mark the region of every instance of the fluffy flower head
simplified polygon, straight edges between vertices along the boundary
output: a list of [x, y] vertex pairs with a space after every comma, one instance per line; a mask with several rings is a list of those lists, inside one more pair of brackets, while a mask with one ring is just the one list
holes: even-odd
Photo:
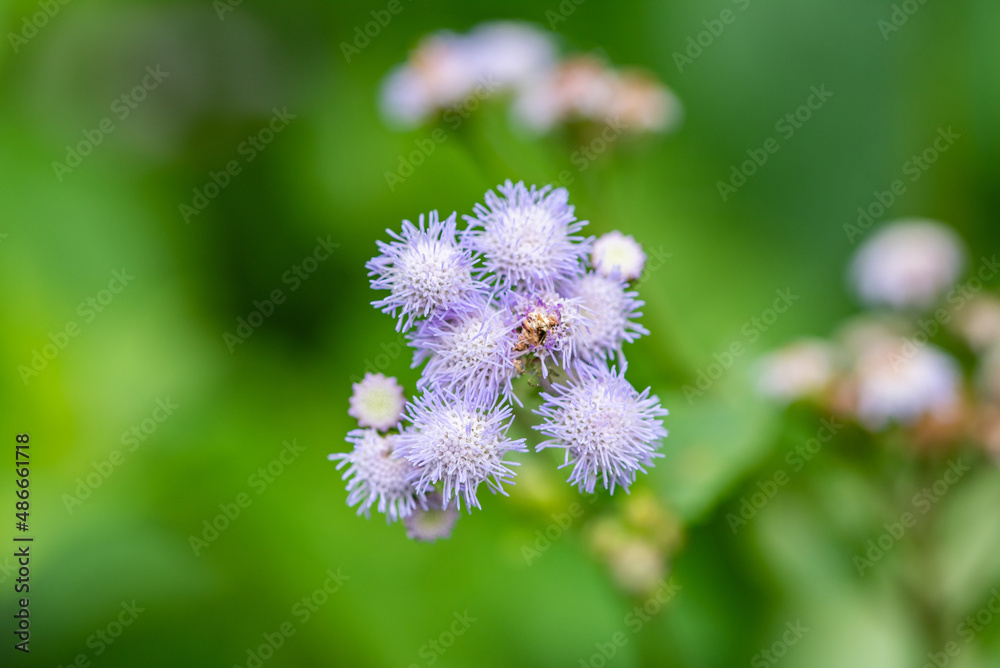
[[347, 505], [352, 507], [359, 504], [358, 515], [370, 516], [370, 510], [374, 504], [378, 511], [385, 514], [389, 522], [409, 516], [419, 504], [424, 504], [424, 495], [416, 490], [411, 481], [413, 466], [395, 452], [398, 437], [394, 435], [381, 435], [371, 429], [357, 429], [349, 432], [346, 440], [354, 445], [353, 452], [331, 454], [328, 458], [332, 461], [340, 460], [337, 466], [338, 470], [348, 466], [342, 478], [348, 481], [347, 488], [348, 492]]
[[463, 499], [467, 509], [480, 506], [477, 493], [480, 484], [485, 483], [492, 490], [505, 494], [501, 483], [508, 482], [515, 476], [511, 467], [517, 463], [504, 461], [503, 457], [510, 451], [527, 452], [523, 439], [513, 440], [507, 437], [511, 407], [505, 406], [491, 410], [463, 398], [431, 394], [420, 398], [408, 405], [408, 419], [412, 424], [398, 436], [399, 452], [419, 470], [413, 475], [417, 488], [426, 491], [439, 482], [443, 482], [443, 497], [445, 505], [454, 501], [460, 511]]
[[535, 412], [544, 418], [543, 424], [533, 427], [552, 439], [540, 444], [537, 448], [555, 447], [565, 449], [565, 466], [573, 466], [568, 482], [577, 485], [581, 492], [593, 493], [599, 482], [613, 493], [616, 484], [627, 489], [635, 480], [637, 472], [652, 464], [660, 441], [668, 435], [658, 418], [668, 414], [648, 387], [640, 393], [621, 375], [601, 364], [591, 376], [583, 375], [580, 380], [554, 386], [555, 394], [541, 393], [545, 403]]
[[366, 264], [373, 289], [390, 291], [390, 295], [371, 304], [394, 317], [398, 314], [397, 331], [410, 329], [415, 318], [428, 316], [440, 310], [462, 311], [474, 308], [485, 299], [486, 286], [472, 277], [471, 270], [475, 260], [469, 252], [458, 247], [456, 240], [456, 217], [454, 213], [442, 222], [435, 210], [429, 214], [426, 225], [422, 213], [418, 225], [404, 219], [401, 234], [386, 230], [396, 240], [388, 243], [377, 241], [381, 253]]
[[429, 320], [420, 324], [410, 344], [418, 349], [414, 357], [414, 367], [424, 358], [429, 358], [417, 387], [422, 390], [436, 390], [467, 397], [480, 404], [491, 405], [499, 395], [510, 397], [512, 393], [511, 381], [515, 374], [514, 331], [504, 314], [487, 305], [477, 311]]
[[648, 335], [649, 331], [633, 320], [643, 314], [638, 309], [644, 305], [643, 301], [637, 299], [637, 293], [628, 291], [625, 283], [617, 279], [589, 273], [576, 278], [566, 291], [568, 297], [578, 298], [587, 310], [588, 325], [580, 330], [576, 350], [583, 361], [593, 363], [620, 353], [624, 342], [632, 342], [643, 335]]
[[474, 251], [482, 253], [486, 273], [494, 273], [494, 280], [502, 287], [549, 291], [581, 272], [592, 241], [576, 235], [588, 223], [576, 220], [573, 206], [568, 203], [568, 192], [562, 188], [552, 190], [550, 186], [527, 188], [522, 181], [514, 184], [509, 180], [497, 188], [499, 195], [491, 190], [485, 194], [485, 204], [476, 204], [474, 217], [466, 216], [469, 225], [463, 237], [464, 243]]

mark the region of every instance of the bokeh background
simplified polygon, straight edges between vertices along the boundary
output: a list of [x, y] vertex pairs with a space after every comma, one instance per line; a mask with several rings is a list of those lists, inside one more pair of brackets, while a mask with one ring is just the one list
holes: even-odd
[[[16, 432], [32, 436], [31, 655], [12, 651], [13, 548], [0, 551], [4, 666], [69, 666], [81, 655], [95, 666], [247, 666], [249, 652], [289, 621], [295, 630], [262, 666], [772, 666], [761, 654], [797, 622], [810, 630], [779, 660], [784, 666], [922, 667], [963, 618], [985, 605], [1000, 580], [1000, 479], [994, 463], [974, 449], [960, 454], [976, 466], [935, 510], [943, 518], [860, 577], [851, 559], [906, 509], [926, 461], [901, 447], [877, 450], [857, 428], [847, 427], [746, 526], [733, 533], [727, 517], [784, 463], [786, 453], [816, 433], [820, 415], [798, 407], [785, 412], [754, 397], [749, 378], [754, 358], [795, 336], [827, 334], [857, 309], [842, 278], [853, 246], [843, 230], [944, 127], [961, 136], [882, 219], [919, 215], [947, 221], [965, 237], [975, 257], [994, 253], [1000, 241], [1000, 5], [990, 0], [926, 2], [886, 40], [877, 25], [894, 11], [889, 0], [580, 2], [402, 0], [403, 11], [347, 63], [341, 48], [386, 2], [347, 2], [68, 2], [23, 44], [11, 40], [40, 4], [6, 0], [0, 7], [0, 221], [2, 438], [9, 466]], [[410, 391], [416, 377], [387, 317], [374, 311], [363, 266], [387, 228], [432, 209], [463, 214], [503, 178], [547, 184], [569, 169], [571, 201], [596, 235], [618, 228], [670, 256], [640, 286], [649, 336], [628, 347], [631, 381], [652, 387], [671, 411], [665, 457], [632, 494], [654, 499], [672, 527], [665, 563], [679, 590], [638, 632], [624, 620], [646, 598], [623, 591], [613, 569], [593, 551], [589, 528], [601, 517], [631, 512], [621, 497], [588, 503], [562, 482], [555, 456], [531, 456], [509, 498], [484, 496], [484, 511], [460, 518], [451, 540], [430, 544], [408, 542], [401, 527], [355, 517], [328, 453], [344, 451], [351, 380], [380, 358]], [[685, 125], [672, 135], [624, 143], [582, 172], [573, 165], [567, 135], [531, 138], [510, 128], [504, 103], [486, 105], [441, 144], [405, 182], [390, 190], [384, 176], [436, 126], [401, 133], [386, 126], [376, 107], [380, 80], [429, 30], [465, 30], [486, 19], [521, 19], [550, 28], [547, 11], [565, 16], [552, 30], [562, 48], [648, 69], [674, 89], [685, 106]], [[804, 103], [814, 85], [834, 95], [741, 189], [723, 203], [716, 184], [775, 132], [775, 122]], [[1000, 666], [1000, 621], [984, 629], [949, 666]], [[232, 353], [222, 337], [276, 288], [288, 298]], [[737, 340], [747, 349], [705, 394], [690, 402], [681, 390]], [[673, 56], [723, 11], [748, 6], [680, 73]], [[58, 175], [52, 165], [106, 117], [116, 126], [72, 172]], [[231, 159], [243, 170], [187, 222], [180, 209]], [[776, 289], [790, 289], [800, 300], [752, 342], [743, 326], [770, 306]], [[242, 493], [252, 502], [197, 555], [190, 539]], [[238, 147], [285, 107], [295, 117], [250, 163]], [[522, 550], [578, 500], [586, 512], [533, 560]], [[122, 120], [111, 104], [157, 66], [169, 74]], [[339, 246], [294, 292], [282, 276], [313, 252], [320, 237]], [[71, 321], [81, 330], [35, 377], [18, 372]], [[331, 570], [350, 578], [305, 620], [293, 607], [323, 585]], [[265, 486], [253, 476], [294, 440], [303, 451]], [[94, 640], [132, 601], [144, 610], [110, 645]], [[65, 500], [117, 450], [121, 459], [79, 505]], [[8, 466], [0, 482], [5, 542], [14, 536], [13, 475]], [[135, 279], [92, 314], [87, 307], [122, 269]], [[427, 649], [452, 627], [455, 613], [476, 619], [443, 653]], [[619, 631], [627, 641], [607, 660], [598, 654]], [[144, 437], [132, 450], [122, 438], [145, 421]], [[178, 406], [162, 423], [153, 420], [159, 400]]]

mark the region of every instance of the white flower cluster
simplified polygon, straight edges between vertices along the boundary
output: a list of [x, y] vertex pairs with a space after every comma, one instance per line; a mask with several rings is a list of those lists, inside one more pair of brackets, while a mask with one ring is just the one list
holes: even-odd
[[612, 120], [630, 132], [664, 132], [674, 129], [683, 117], [682, 105], [674, 93], [651, 75], [638, 69], [616, 70], [593, 56], [574, 56], [560, 61], [550, 33], [530, 24], [510, 22], [490, 22], [479, 25], [464, 35], [443, 31], [425, 35], [406, 61], [389, 71], [382, 85], [381, 106], [384, 115], [391, 124], [404, 127], [418, 126], [449, 110], [466, 115], [466, 109], [476, 108], [483, 98], [510, 92], [514, 95], [513, 113], [518, 125], [539, 133], [548, 131], [559, 124], [583, 121], [601, 123]]
[[[876, 311], [849, 320], [832, 340], [804, 339], [766, 356], [755, 366], [759, 391], [782, 403], [810, 399], [829, 411], [855, 420], [861, 427], [876, 433], [898, 424], [911, 432], [915, 443], [938, 444], [974, 439], [1000, 455], [1000, 297], [984, 293], [984, 285], [1000, 268], [987, 261], [966, 282], [958, 282], [966, 265], [966, 248], [957, 233], [942, 224], [920, 218], [890, 223], [877, 232], [858, 250], [850, 265], [849, 280], [863, 304]], [[966, 344], [969, 353], [978, 358], [978, 379], [967, 383], [957, 358], [933, 342], [950, 329]]]

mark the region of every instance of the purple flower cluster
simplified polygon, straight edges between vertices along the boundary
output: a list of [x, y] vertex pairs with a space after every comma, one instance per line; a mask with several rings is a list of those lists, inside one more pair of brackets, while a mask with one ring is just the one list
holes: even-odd
[[[460, 509], [480, 508], [479, 487], [505, 495], [504, 483], [512, 484], [518, 462], [506, 459], [507, 452], [528, 452], [525, 440], [508, 437], [515, 406], [523, 405], [515, 390], [542, 385], [541, 424], [534, 427], [549, 438], [535, 448], [564, 448], [566, 466], [572, 467], [568, 481], [584, 492], [628, 487], [659, 455], [656, 451], [667, 432], [658, 418], [668, 414], [648, 388], [639, 393], [626, 379], [623, 345], [649, 333], [637, 321], [643, 304], [625, 279], [641, 275], [642, 251], [631, 253], [627, 270], [605, 259], [601, 266], [591, 265], [594, 238], [579, 235], [588, 222], [577, 220], [566, 190], [508, 181], [476, 204], [464, 230], [458, 230], [454, 213], [442, 221], [435, 210], [416, 224], [404, 220], [401, 233], [387, 230], [393, 241], [377, 243], [381, 253], [367, 263], [372, 288], [390, 293], [372, 304], [395, 319], [414, 350], [412, 367], [424, 366], [416, 387], [421, 395], [403, 405], [395, 379], [373, 377], [355, 385], [350, 414], [364, 427], [348, 434], [355, 451], [330, 456], [347, 469], [348, 504], [367, 516], [373, 506], [390, 520], [405, 519], [409, 536], [428, 541], [448, 536]], [[607, 236], [607, 246], [623, 236], [616, 231]], [[619, 371], [607, 365], [617, 359]]]

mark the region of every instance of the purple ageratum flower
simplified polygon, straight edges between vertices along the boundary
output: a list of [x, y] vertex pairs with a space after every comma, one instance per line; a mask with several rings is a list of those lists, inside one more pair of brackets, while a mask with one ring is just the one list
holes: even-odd
[[416, 386], [423, 391], [440, 391], [466, 398], [479, 405], [492, 405], [500, 395], [509, 399], [513, 397], [511, 381], [516, 373], [514, 345], [516, 337], [514, 329], [503, 313], [486, 305], [476, 311], [431, 319], [420, 324], [409, 344], [415, 348], [413, 367], [417, 367], [424, 358], [429, 359]]
[[396, 240], [388, 243], [377, 241], [381, 253], [366, 263], [373, 289], [391, 291], [389, 296], [371, 303], [393, 317], [398, 315], [397, 331], [405, 331], [411, 327], [415, 318], [426, 317], [440, 310], [461, 311], [472, 309], [487, 298], [488, 286], [472, 277], [472, 268], [476, 260], [470, 252], [459, 247], [456, 241], [456, 213], [440, 222], [437, 211], [431, 211], [426, 222], [422, 213], [417, 225], [404, 219], [401, 234], [387, 229], [387, 233]]
[[[527, 295], [511, 292], [503, 298], [505, 306], [513, 316], [517, 338], [513, 350], [522, 355], [533, 354], [541, 361], [543, 377], [547, 376], [547, 361], [554, 358], [563, 369], [569, 369], [574, 359], [576, 345], [582, 333], [590, 327], [589, 312], [582, 304], [582, 300], [564, 298], [555, 293], [545, 293], [537, 295]], [[520, 359], [515, 362], [519, 371], [523, 371], [523, 363]]]
[[427, 509], [417, 509], [409, 516], [403, 520], [408, 538], [424, 542], [433, 542], [439, 539], [449, 538], [459, 515], [458, 511], [454, 504], [445, 504], [439, 492], [433, 492], [427, 496]]
[[640, 393], [624, 377], [625, 368], [620, 375], [602, 364], [589, 374], [583, 374], [580, 380], [554, 386], [555, 396], [542, 392], [543, 404], [535, 413], [544, 418], [543, 424], [533, 427], [552, 439], [537, 445], [537, 450], [552, 447], [565, 449], [564, 466], [574, 466], [567, 482], [578, 486], [581, 492], [593, 493], [599, 480], [612, 494], [617, 484], [626, 490], [635, 480], [637, 471], [646, 472], [644, 466], [652, 466], [653, 458], [664, 456], [654, 450], [668, 433], [657, 418], [669, 414], [647, 388]]
[[411, 463], [398, 454], [398, 435], [381, 435], [371, 429], [355, 429], [348, 433], [346, 440], [355, 445], [351, 453], [334, 453], [327, 457], [332, 461], [340, 460], [337, 466], [338, 471], [348, 465], [343, 477], [344, 481], [349, 479], [347, 486], [347, 505], [351, 507], [359, 504], [357, 514], [369, 517], [373, 504], [378, 511], [385, 514], [389, 523], [410, 516], [419, 505], [426, 506], [424, 493], [417, 490], [411, 480], [414, 469]]
[[606, 358], [612, 358], [615, 353], [620, 353], [624, 342], [632, 342], [641, 336], [649, 334], [648, 330], [633, 320], [643, 315], [639, 310], [645, 303], [637, 298], [637, 292], [627, 290], [627, 284], [617, 278], [610, 278], [592, 273], [588, 273], [576, 278], [564, 293], [569, 297], [579, 299], [588, 311], [589, 326], [579, 329], [576, 344], [576, 354], [586, 363], [595, 364]]
[[397, 425], [403, 416], [405, 405], [405, 397], [403, 389], [394, 377], [387, 377], [380, 373], [376, 374], [366, 373], [364, 379], [359, 383], [353, 383], [348, 414], [358, 420], [358, 424], [363, 427], [372, 427], [380, 431], [385, 431]]
[[412, 424], [397, 437], [398, 452], [417, 468], [412, 477], [418, 490], [428, 492], [437, 482], [443, 482], [443, 498], [445, 505], [453, 501], [460, 511], [463, 499], [468, 510], [481, 507], [477, 497], [478, 486], [484, 482], [491, 490], [506, 495], [501, 483], [511, 481], [515, 473], [509, 466], [516, 466], [517, 462], [504, 461], [503, 457], [510, 451], [528, 452], [523, 439], [513, 440], [507, 437], [511, 413], [510, 406], [501, 406], [491, 410], [466, 398], [429, 394], [408, 405], [408, 419]]
[[573, 206], [568, 204], [568, 192], [563, 188], [552, 190], [550, 186], [527, 188], [522, 181], [515, 184], [508, 180], [498, 188], [499, 195], [490, 190], [485, 194], [485, 204], [475, 204], [475, 216], [464, 216], [469, 225], [461, 240], [473, 251], [482, 253], [484, 268], [479, 271], [483, 276], [493, 273], [492, 281], [503, 287], [520, 287], [550, 291], [583, 271], [583, 263], [590, 251], [592, 239], [575, 236], [588, 222], [576, 220]]

